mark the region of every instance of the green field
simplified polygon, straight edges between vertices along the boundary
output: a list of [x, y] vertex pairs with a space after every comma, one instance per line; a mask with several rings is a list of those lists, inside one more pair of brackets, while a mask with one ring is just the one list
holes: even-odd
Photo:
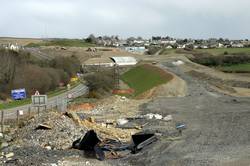
[[225, 53], [223, 52], [227, 52], [229, 54], [250, 54], [250, 48], [218, 48], [216, 49], [196, 49], [195, 51], [201, 52], [205, 52], [215, 55], [220, 55]]
[[247, 64], [238, 64], [227, 66], [218, 67], [218, 69], [224, 72], [228, 72], [239, 73], [250, 73], [250, 63], [245, 63]]
[[10, 102], [5, 104], [0, 104], [0, 109], [8, 109], [13, 108], [18, 106], [22, 106], [28, 104], [32, 103], [31, 102], [31, 99], [29, 98], [26, 99], [13, 101]]
[[121, 79], [131, 87], [129, 88], [133, 88], [135, 91], [134, 95], [137, 96], [150, 89], [158, 85], [163, 84], [167, 82], [172, 79], [172, 76], [170, 74], [166, 73], [160, 69], [156, 67], [148, 65], [140, 65], [130, 70], [122, 75]]
[[45, 42], [35, 43], [31, 43], [25, 46], [29, 47], [33, 47], [48, 46], [53, 46], [70, 47], [92, 47], [96, 45], [92, 44], [86, 42], [82, 40], [76, 39], [57, 39], [59, 40], [43, 41]]
[[[190, 53], [208, 53], [214, 55], [221, 55], [225, 53], [226, 51], [229, 54], [250, 54], [250, 48], [216, 48], [214, 49], [195, 49], [191, 51], [188, 52]], [[169, 49], [163, 48], [160, 52], [159, 54], [161, 55], [174, 54], [182, 54], [186, 52], [188, 51], [186, 51], [182, 49]]]

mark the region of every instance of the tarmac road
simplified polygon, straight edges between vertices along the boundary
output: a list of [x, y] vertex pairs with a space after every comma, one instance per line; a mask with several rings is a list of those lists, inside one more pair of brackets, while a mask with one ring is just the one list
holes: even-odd
[[[165, 116], [169, 114], [173, 116], [175, 122], [182, 122], [187, 125], [187, 129], [184, 130], [180, 140], [173, 141], [169, 141], [168, 136], [162, 137], [157, 143], [153, 144], [147, 150], [143, 151], [135, 156], [131, 156], [119, 162], [135, 165], [170, 166], [218, 166], [237, 166], [250, 166], [250, 98], [237, 98], [218, 93], [210, 89], [208, 84], [204, 81], [195, 79], [191, 76], [184, 73], [181, 66], [174, 66], [169, 63], [163, 63], [162, 67], [176, 74], [186, 81], [188, 86], [188, 95], [184, 97], [175, 97], [169, 98], [165, 97], [157, 98], [146, 104], [142, 108], [142, 113], [157, 113]], [[155, 126], [150, 126], [147, 128], [155, 128]], [[159, 128], [164, 128], [164, 126], [156, 126]]]
[[[66, 92], [54, 97], [48, 98], [47, 108], [55, 107], [58, 106], [62, 108], [58, 108], [60, 109], [64, 109], [63, 107], [65, 107], [68, 100], [71, 100], [69, 99], [68, 98], [68, 94], [71, 94], [72, 98], [72, 99], [83, 95], [87, 93], [88, 91], [88, 87], [82, 84], [81, 84]], [[29, 105], [24, 105], [22, 106], [9, 109], [5, 109], [4, 112], [4, 119], [12, 119], [16, 118], [17, 110], [23, 110], [25, 115], [26, 114], [27, 114], [29, 108], [34, 109], [31, 104], [27, 104]], [[41, 110], [39, 111], [41, 111], [45, 108], [41, 108]], [[1, 114], [0, 116], [1, 118]]]

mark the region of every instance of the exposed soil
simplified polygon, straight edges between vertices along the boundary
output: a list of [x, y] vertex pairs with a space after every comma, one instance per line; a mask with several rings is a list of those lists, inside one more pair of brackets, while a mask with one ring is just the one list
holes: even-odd
[[[250, 102], [249, 98], [235, 98], [215, 92], [208, 83], [185, 74], [181, 67], [175, 67], [170, 63], [164, 63], [165, 68], [175, 73], [187, 82], [188, 88], [188, 92], [187, 96], [179, 98], [174, 97], [170, 98], [164, 97], [156, 98], [152, 101], [144, 105], [141, 109], [143, 113], [147, 112], [163, 114], [171, 114], [173, 117], [175, 122], [182, 122], [187, 125], [187, 129], [183, 131], [182, 139], [174, 141], [169, 141], [168, 137], [163, 137], [154, 145], [148, 150], [141, 153], [136, 156], [131, 156], [122, 162], [127, 162], [133, 165], [188, 165], [192, 166], [199, 165], [242, 165], [248, 166], [250, 163], [250, 120], [249, 122], [250, 114]], [[158, 128], [165, 127], [160, 125]], [[150, 128], [154, 128], [152, 125]]]
[[187, 86], [185, 81], [174, 75], [173, 74], [173, 79], [168, 82], [168, 83], [161, 85], [160, 85], [149, 90], [143, 93], [137, 97], [135, 98], [139, 100], [144, 99], [150, 99], [158, 97], [182, 97], [186, 95], [187, 91]]

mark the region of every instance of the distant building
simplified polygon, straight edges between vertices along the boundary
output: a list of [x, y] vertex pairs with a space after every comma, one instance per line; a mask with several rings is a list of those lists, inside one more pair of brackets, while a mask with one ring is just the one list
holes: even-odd
[[113, 62], [119, 66], [125, 66], [136, 65], [137, 64], [137, 60], [133, 57], [110, 57], [113, 61]]
[[233, 46], [231, 47], [238, 48], [243, 48], [245, 46], [241, 43], [236, 43], [231, 45]]
[[167, 49], [172, 49], [174, 48], [170, 45], [165, 48]]
[[220, 43], [218, 44], [218, 48], [224, 48], [225, 47], [224, 44]]
[[83, 63], [83, 67], [86, 66], [84, 67], [89, 66], [106, 67], [110, 67], [114, 66], [115, 63], [109, 58], [92, 58], [87, 60]]
[[176, 40], [162, 40], [161, 39], [160, 44], [164, 44], [162, 45], [166, 44], [170, 44], [172, 45], [176, 44]]
[[119, 66], [126, 66], [135, 65], [137, 64], [137, 60], [133, 57], [109, 57], [111, 58], [105, 57], [107, 58], [92, 58], [85, 61], [82, 65], [83, 69], [85, 67], [91, 67], [89, 66], [96, 67], [113, 67], [116, 63]]
[[19, 51], [20, 47], [16, 44], [10, 44], [4, 48], [6, 48], [6, 49], [14, 51]]
[[124, 47], [125, 51], [137, 53], [143, 53], [147, 50], [146, 49], [145, 47], [125, 47], [125, 49]]

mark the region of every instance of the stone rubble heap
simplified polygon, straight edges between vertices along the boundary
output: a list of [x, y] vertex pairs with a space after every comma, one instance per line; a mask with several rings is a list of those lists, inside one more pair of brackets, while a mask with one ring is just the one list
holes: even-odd
[[72, 144], [72, 142], [84, 134], [85, 134], [86, 130], [83, 126], [80, 126], [75, 123], [72, 119], [62, 114], [55, 112], [48, 112], [50, 113], [43, 114], [39, 116], [37, 116], [27, 122], [29, 123], [22, 128], [21, 128], [17, 134], [18, 138], [16, 141], [21, 145], [39, 146], [43, 147], [47, 149], [57, 149], [57, 150], [70, 148]]

